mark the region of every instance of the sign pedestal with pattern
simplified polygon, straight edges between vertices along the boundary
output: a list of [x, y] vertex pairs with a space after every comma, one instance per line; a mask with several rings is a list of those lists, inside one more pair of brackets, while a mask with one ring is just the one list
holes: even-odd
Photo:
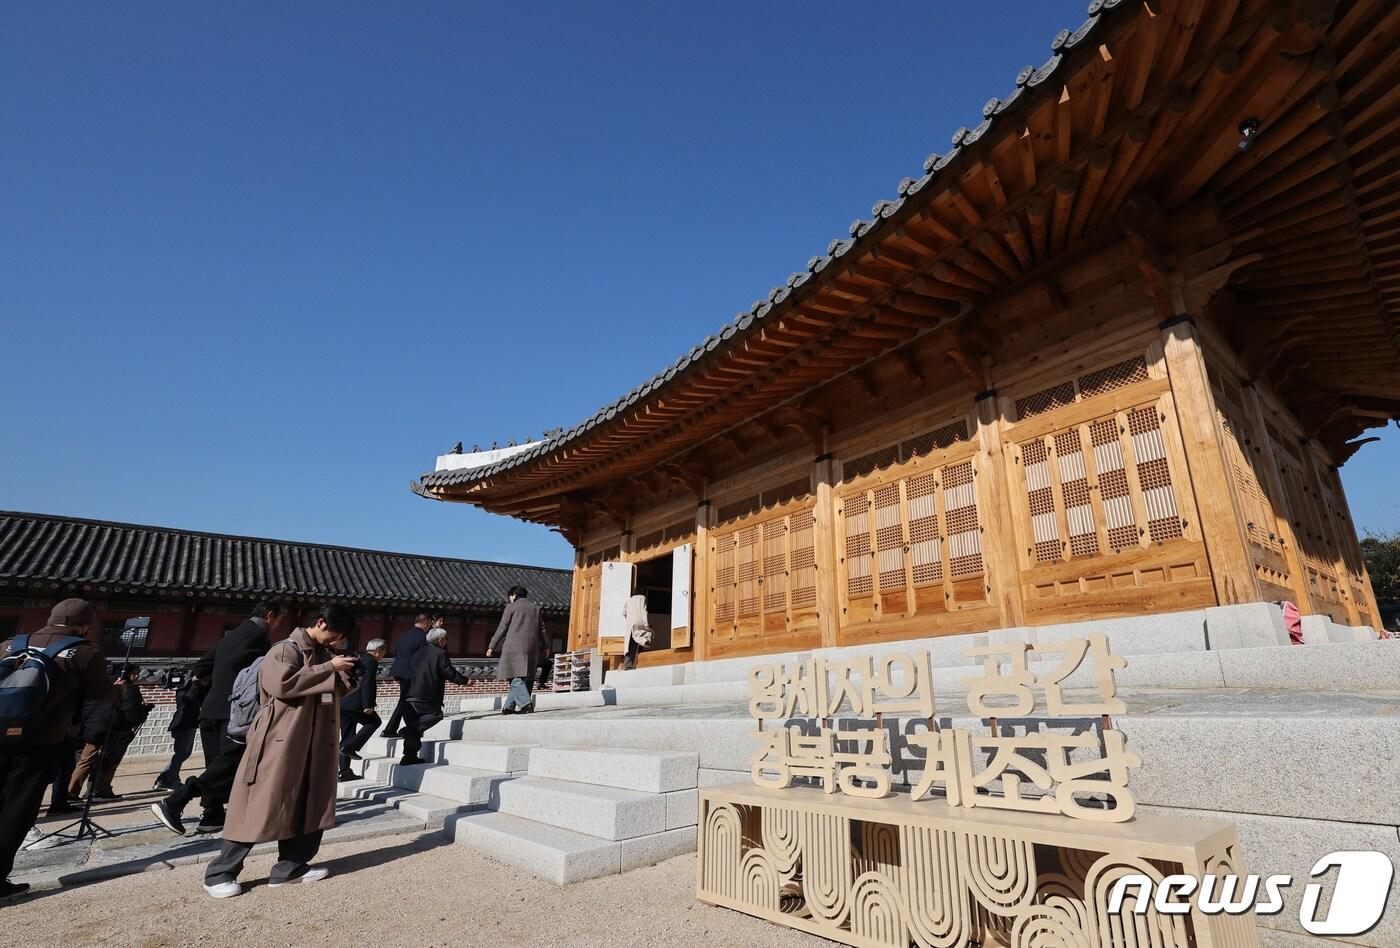
[[[1170, 877], [1191, 876], [1205, 899], [1234, 900], [1242, 872], [1236, 832], [1232, 824], [1138, 815], [1127, 785], [1129, 771], [1141, 764], [1109, 717], [1124, 712], [1113, 675], [1126, 662], [1110, 653], [1102, 634], [1055, 643], [982, 646], [968, 650], [981, 664], [969, 668], [967, 709], [990, 724], [990, 735], [972, 733], [936, 719], [928, 654], [893, 653], [849, 661], [811, 660], [754, 667], [750, 677], [750, 713], [758, 720], [758, 749], [751, 759], [753, 782], [706, 788], [699, 793], [697, 898], [851, 945], [935, 948], [1189, 948], [1249, 948], [1258, 944], [1251, 904], [1244, 914], [1207, 914], [1190, 896], [1195, 885], [1173, 891]], [[923, 752], [921, 776], [909, 795], [891, 793], [891, 734]], [[1092, 692], [1066, 695], [1063, 684], [1088, 659], [1094, 668]]]

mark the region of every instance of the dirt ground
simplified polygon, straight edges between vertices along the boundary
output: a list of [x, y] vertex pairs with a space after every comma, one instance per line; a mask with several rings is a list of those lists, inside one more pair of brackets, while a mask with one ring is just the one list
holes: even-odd
[[694, 901], [695, 857], [689, 854], [652, 867], [560, 888], [487, 859], [436, 834], [397, 836], [326, 846], [315, 863], [332, 869], [332, 877], [322, 882], [269, 889], [265, 883], [275, 855], [250, 858], [244, 872], [245, 893], [223, 902], [207, 898], [201, 887], [203, 865], [152, 871], [75, 888], [45, 892], [0, 906], [0, 927], [8, 944], [26, 946], [120, 945], [124, 948], [166, 948], [170, 946], [463, 946], [659, 946], [699, 945], [827, 946], [832, 943]]

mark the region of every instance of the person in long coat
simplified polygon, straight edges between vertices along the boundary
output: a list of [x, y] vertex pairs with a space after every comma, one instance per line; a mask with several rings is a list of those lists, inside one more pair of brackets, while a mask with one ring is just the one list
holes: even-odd
[[307, 865], [318, 851], [323, 831], [334, 825], [339, 753], [339, 700], [350, 688], [349, 672], [359, 661], [353, 656], [331, 652], [353, 631], [353, 618], [343, 606], [323, 606], [306, 628], [295, 629], [287, 639], [272, 646], [258, 671], [260, 707], [247, 733], [247, 748], [237, 771], [229, 803], [222, 852], [207, 866], [204, 889], [215, 898], [233, 897], [243, 891], [236, 878], [255, 843], [278, 840], [279, 860], [270, 873], [270, 886], [323, 879], [329, 871]]
[[534, 709], [531, 688], [536, 667], [542, 656], [549, 657], [551, 650], [540, 607], [528, 599], [526, 588], [515, 585], [508, 593], [509, 601], [487, 651], [487, 658], [499, 653], [497, 679], [510, 682], [510, 689], [502, 707], [503, 714], [528, 713]]

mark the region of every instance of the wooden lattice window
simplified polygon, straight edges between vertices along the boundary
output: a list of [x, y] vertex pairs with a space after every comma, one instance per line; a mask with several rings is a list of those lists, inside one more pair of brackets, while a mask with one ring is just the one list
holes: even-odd
[[844, 460], [842, 466], [843, 480], [849, 481], [901, 463], [906, 463], [915, 459], [969, 440], [969, 427], [966, 419], [959, 419], [898, 443], [889, 445], [856, 457]]
[[817, 571], [815, 551], [815, 517], [811, 510], [795, 512], [790, 518], [791, 546], [790, 576], [791, 582], [791, 605], [794, 610], [811, 608], [815, 610], [817, 595]]
[[1016, 446], [1024, 483], [1028, 565], [1053, 563], [1137, 549], [1149, 542], [1166, 542], [1184, 536], [1184, 524], [1178, 509], [1175, 483], [1162, 426], [1164, 418], [1156, 401], [1024, 440]]
[[780, 633], [786, 630], [815, 625], [817, 586], [814, 513], [810, 506], [794, 510], [790, 505], [785, 512], [751, 518], [725, 529], [717, 529], [713, 535], [714, 579], [714, 620], [712, 633], [718, 640]]
[[837, 512], [843, 551], [841, 573], [847, 620], [893, 619], [937, 609], [945, 611], [955, 605], [954, 583], [961, 589], [961, 599], [985, 601], [985, 590], [978, 579], [983, 571], [981, 528], [973, 460], [967, 458], [932, 469], [916, 471], [840, 495]]
[[1057, 384], [1017, 399], [1015, 403], [1016, 416], [1018, 420], [1025, 420], [1073, 404], [1078, 401], [1099, 396], [1138, 382], [1146, 381], [1149, 377], [1146, 359], [1141, 355], [1123, 361]]

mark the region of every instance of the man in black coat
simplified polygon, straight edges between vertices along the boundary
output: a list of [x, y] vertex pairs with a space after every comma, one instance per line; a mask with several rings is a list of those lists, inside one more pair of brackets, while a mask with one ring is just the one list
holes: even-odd
[[424, 763], [419, 756], [423, 733], [442, 720], [445, 683], [449, 681], [464, 685], [470, 680], [452, 665], [443, 644], [447, 634], [445, 629], [435, 628], [427, 633], [424, 647], [420, 649], [415, 659], [404, 705], [405, 736], [404, 751], [400, 764], [406, 766]]
[[383, 639], [372, 639], [360, 657], [361, 668], [358, 687], [344, 696], [340, 703], [341, 750], [339, 780], [346, 781], [361, 779], [350, 770], [350, 760], [360, 758], [359, 751], [373, 734], [381, 720], [376, 711], [378, 665], [386, 655], [387, 645]]
[[407, 692], [415, 658], [426, 642], [426, 637], [431, 625], [431, 616], [426, 613], [421, 613], [416, 616], [414, 625], [400, 637], [394, 648], [394, 660], [390, 669], [390, 675], [399, 683], [399, 698], [382, 735], [389, 737], [399, 736], [400, 723], [404, 713]]
[[180, 776], [181, 767], [191, 755], [200, 724], [200, 711], [209, 688], [209, 680], [188, 674], [184, 683], [178, 690], [176, 696], [176, 707], [168, 727], [173, 743], [172, 756], [166, 767], [155, 779], [153, 789], [172, 791], [184, 786]]
[[284, 603], [264, 601], [255, 605], [249, 618], [226, 634], [217, 646], [196, 662], [190, 671], [194, 677], [208, 678], [211, 685], [200, 709], [200, 731], [205, 759], [205, 770], [197, 776], [188, 778], [183, 786], [151, 806], [152, 813], [172, 832], [184, 835], [181, 813], [196, 795], [202, 797], [203, 811], [196, 833], [217, 833], [224, 824], [224, 806], [229, 797], [246, 744], [227, 736], [230, 697], [237, 674], [269, 651], [272, 640], [284, 638], [293, 615]]

